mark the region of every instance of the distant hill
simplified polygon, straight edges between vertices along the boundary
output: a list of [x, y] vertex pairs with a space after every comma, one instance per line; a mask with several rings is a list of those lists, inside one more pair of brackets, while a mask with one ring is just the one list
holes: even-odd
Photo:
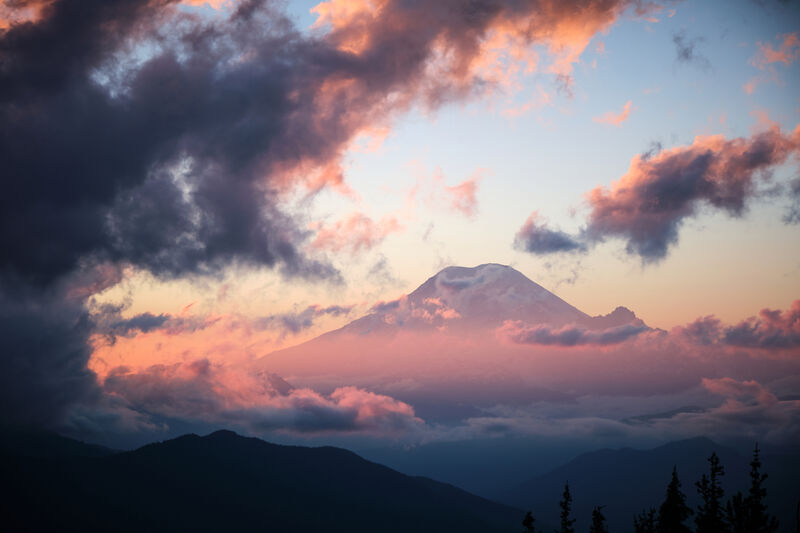
[[[533, 511], [534, 516], [544, 521], [557, 523], [559, 509], [558, 505], [565, 482], [569, 481], [577, 530], [588, 530], [592, 507], [602, 506], [612, 532], [621, 533], [632, 531], [632, 516], [643, 509], [659, 506], [663, 499], [673, 466], [677, 466], [679, 478], [690, 505], [694, 510], [698, 502], [694, 484], [708, 469], [707, 459], [715, 450], [725, 470], [722, 482], [726, 492], [726, 499], [739, 490], [745, 491], [749, 485], [750, 457], [705, 438], [694, 438], [670, 443], [650, 450], [639, 450], [628, 448], [614, 450], [606, 449], [583, 454], [546, 474], [536, 477], [501, 495], [496, 499]], [[767, 487], [769, 511], [781, 520], [781, 532], [795, 532], [795, 507], [800, 500], [800, 455], [762, 455], [762, 472], [768, 473]]]
[[95, 444], [90, 444], [62, 436], [56, 433], [43, 431], [12, 428], [0, 429], [0, 456], [5, 455], [29, 457], [104, 457], [118, 452], [114, 450]]
[[523, 512], [485, 500], [454, 487], [424, 478], [407, 476], [364, 459], [348, 451], [330, 447], [313, 448], [275, 445], [253, 438], [245, 438], [228, 431], [220, 431], [207, 436], [188, 435], [127, 452], [101, 457], [26, 457], [5, 455], [0, 460], [0, 477], [7, 490], [0, 503], [5, 531], [141, 531], [408, 532], [468, 532], [517, 531]]

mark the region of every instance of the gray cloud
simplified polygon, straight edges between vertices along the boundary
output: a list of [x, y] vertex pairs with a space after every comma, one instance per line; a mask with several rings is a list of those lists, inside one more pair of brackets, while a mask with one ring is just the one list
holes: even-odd
[[567, 346], [595, 345], [600, 346], [618, 344], [626, 341], [651, 329], [643, 324], [627, 324], [620, 326], [597, 330], [576, 326], [568, 326], [557, 328], [546, 325], [528, 325], [518, 322], [508, 322], [500, 328], [500, 333], [515, 343], [523, 344]]
[[676, 60], [682, 63], [693, 64], [704, 70], [708, 70], [712, 67], [710, 61], [697, 49], [699, 44], [706, 40], [701, 37], [690, 38], [684, 28], [672, 34], [672, 39], [675, 46], [676, 54]]
[[[187, 364], [157, 365], [136, 372], [123, 367], [113, 370], [106, 379], [104, 389], [125, 400], [131, 408], [146, 415], [214, 423], [235, 424], [257, 433], [273, 431], [304, 434], [365, 432], [374, 433], [406, 431], [423, 427], [425, 423], [415, 416], [411, 407], [390, 397], [372, 393], [353, 387], [342, 387], [325, 396], [308, 389], [296, 389], [275, 374], [253, 373], [212, 364], [202, 359]], [[229, 388], [225, 379], [234, 375], [235, 390]]]
[[276, 329], [280, 331], [283, 337], [289, 334], [296, 334], [313, 326], [316, 319], [325, 316], [332, 316], [336, 317], [349, 314], [352, 310], [354, 306], [342, 306], [336, 305], [325, 307], [317, 305], [310, 305], [301, 311], [294, 313], [283, 313], [259, 318], [255, 320], [255, 325], [260, 328], [265, 329]]
[[552, 229], [534, 212], [525, 223], [516, 235], [514, 243], [515, 248], [537, 255], [567, 252], [587, 252], [587, 245], [577, 236], [573, 236], [560, 230]]
[[758, 196], [759, 179], [763, 173], [787, 160], [800, 146], [799, 130], [785, 134], [776, 126], [747, 138], [724, 139], [720, 137], [696, 138], [691, 145], [665, 150], [648, 158], [635, 158], [628, 173], [610, 188], [598, 187], [587, 194], [590, 211], [584, 236], [591, 242], [599, 242], [611, 237], [626, 240], [626, 251], [630, 254], [640, 256], [644, 262], [656, 262], [665, 258], [670, 248], [678, 242], [680, 227], [686, 219], [695, 217], [704, 205], [736, 217], [743, 216], [750, 201]]
[[790, 206], [788, 208], [784, 216], [784, 222], [788, 224], [800, 224], [800, 176], [790, 182], [789, 187]]

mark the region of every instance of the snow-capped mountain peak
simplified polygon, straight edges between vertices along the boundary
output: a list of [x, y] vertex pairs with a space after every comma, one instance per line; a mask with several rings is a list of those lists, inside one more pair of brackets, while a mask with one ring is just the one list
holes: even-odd
[[429, 279], [406, 297], [409, 307], [424, 307], [433, 303], [439, 307], [453, 310], [464, 323], [480, 322], [485, 326], [512, 319], [554, 324], [581, 323], [588, 319], [587, 315], [565, 302], [549, 291], [532, 281], [512, 267], [493, 263], [470, 268], [454, 266], [447, 267]]

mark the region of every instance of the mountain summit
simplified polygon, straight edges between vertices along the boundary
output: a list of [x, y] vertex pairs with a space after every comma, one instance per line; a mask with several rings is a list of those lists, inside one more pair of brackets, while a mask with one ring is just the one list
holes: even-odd
[[510, 266], [491, 263], [471, 268], [452, 266], [444, 269], [429, 279], [408, 296], [408, 302], [415, 306], [424, 306], [426, 301], [437, 300], [453, 309], [465, 320], [470, 322], [480, 321], [486, 325], [509, 319], [525, 320], [529, 322], [556, 324], [579, 323], [587, 321], [590, 317], [531, 280]]
[[[371, 390], [405, 398], [403, 390], [431, 386], [441, 395], [441, 382], [453, 383], [453, 391], [461, 390], [466, 379], [473, 391], [491, 381], [492, 393], [510, 391], [509, 380], [515, 381], [517, 389], [533, 390], [518, 376], [531, 375], [543, 380], [561, 366], [559, 352], [542, 343], [534, 357], [525, 335], [531, 334], [559, 340], [563, 337], [574, 344], [576, 338], [601, 339], [626, 328], [638, 331], [647, 328], [633, 312], [621, 307], [607, 315], [592, 317], [569, 304], [510, 266], [490, 263], [470, 268], [454, 266], [445, 268], [410, 293], [395, 300], [374, 305], [370, 313], [342, 327], [298, 345], [267, 354], [258, 362], [260, 370], [278, 373], [294, 385], [330, 390], [342, 384], [366, 386]], [[509, 325], [516, 336], [509, 339]]]
[[408, 295], [393, 301], [376, 305], [370, 314], [343, 327], [337, 332], [363, 334], [394, 331], [400, 329], [421, 329], [430, 328], [473, 331], [496, 327], [508, 320], [523, 322], [530, 325], [543, 324], [556, 327], [574, 325], [590, 329], [605, 329], [629, 324], [644, 325], [630, 310], [620, 306], [608, 315], [592, 317], [566, 302], [510, 266], [490, 263], [472, 267], [450, 266], [440, 271]]

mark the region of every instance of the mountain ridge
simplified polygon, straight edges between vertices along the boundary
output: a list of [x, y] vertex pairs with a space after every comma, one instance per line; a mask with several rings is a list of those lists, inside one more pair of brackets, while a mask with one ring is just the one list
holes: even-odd
[[0, 455], [0, 471], [6, 484], [16, 490], [0, 502], [5, 526], [30, 531], [196, 531], [245, 530], [365, 532], [446, 531], [507, 531], [520, 520], [521, 511], [471, 494], [453, 486], [424, 478], [412, 477], [367, 460], [348, 450], [329, 446], [315, 448], [280, 445], [222, 430], [203, 436], [190, 434], [104, 457], [65, 457], [35, 458]]
[[[399, 325], [415, 328], [430, 326], [441, 328], [445, 323], [452, 328], [470, 330], [476, 328], [496, 327], [508, 320], [517, 320], [529, 324], [545, 324], [556, 326], [576, 325], [591, 329], [606, 329], [628, 324], [645, 325], [634, 312], [620, 305], [607, 315], [591, 316], [568, 303], [512, 267], [496, 263], [487, 263], [472, 267], [449, 266], [436, 273], [407, 295], [395, 300], [373, 306], [372, 312], [324, 335], [350, 333], [362, 335], [378, 331], [386, 332]], [[407, 318], [399, 323], [392, 315], [400, 315], [405, 310]]]
[[[651, 449], [625, 448], [604, 448], [584, 453], [542, 475], [535, 476], [495, 497], [498, 501], [533, 509], [534, 515], [545, 520], [556, 520], [557, 504], [565, 483], [569, 481], [577, 529], [588, 528], [588, 521], [593, 507], [602, 505], [611, 531], [632, 531], [632, 515], [646, 509], [660, 505], [670, 478], [672, 467], [676, 466], [689, 505], [693, 510], [699, 502], [694, 484], [708, 469], [707, 457], [716, 452], [726, 472], [721, 481], [725, 491], [725, 501], [739, 490], [745, 492], [749, 486], [749, 458], [732, 448], [720, 444], [705, 436], [700, 436], [666, 443]], [[800, 494], [794, 482], [800, 460], [800, 456], [784, 457], [762, 453], [762, 472], [769, 475], [766, 485], [769, 511], [778, 515], [782, 523], [781, 532], [791, 531], [793, 508]]]

